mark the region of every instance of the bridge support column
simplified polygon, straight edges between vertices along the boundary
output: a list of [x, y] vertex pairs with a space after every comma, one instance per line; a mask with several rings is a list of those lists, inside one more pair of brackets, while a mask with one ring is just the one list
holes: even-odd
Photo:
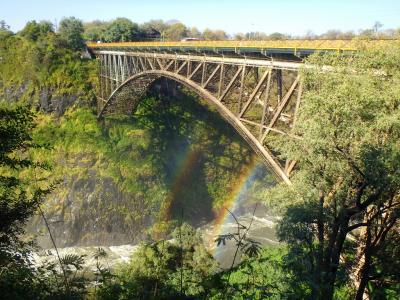
[[276, 72], [277, 89], [278, 91], [278, 102], [280, 102], [282, 98], [282, 71], [281, 69], [277, 69]]

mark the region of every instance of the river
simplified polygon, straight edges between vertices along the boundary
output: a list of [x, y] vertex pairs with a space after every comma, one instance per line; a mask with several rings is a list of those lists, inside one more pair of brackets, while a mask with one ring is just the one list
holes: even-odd
[[[226, 245], [217, 246], [216, 239], [219, 235], [237, 232], [237, 224], [232, 216], [228, 216], [226, 221], [220, 225], [214, 221], [197, 229], [202, 235], [205, 247], [213, 256], [218, 261], [220, 268], [226, 269], [230, 267], [233, 260], [236, 249], [236, 245], [234, 241], [227, 241]], [[276, 222], [279, 218], [268, 214], [268, 209], [258, 204], [254, 216], [252, 211], [248, 207], [244, 213], [237, 216], [238, 222], [248, 228], [250, 226], [247, 236], [252, 239], [259, 242], [264, 246], [277, 245], [278, 243], [274, 229]], [[60, 256], [68, 254], [85, 255], [85, 268], [94, 269], [96, 264], [94, 257], [96, 250], [100, 247], [108, 254], [104, 262], [106, 266], [113, 268], [121, 264], [128, 262], [139, 246], [127, 244], [128, 245], [108, 246], [92, 246], [82, 247], [78, 246], [74, 247], [66, 247], [58, 249]], [[37, 264], [56, 259], [56, 251], [53, 249], [44, 249], [32, 255]], [[236, 265], [240, 260], [240, 250], [235, 263]], [[215, 230], [218, 226], [218, 231]]]

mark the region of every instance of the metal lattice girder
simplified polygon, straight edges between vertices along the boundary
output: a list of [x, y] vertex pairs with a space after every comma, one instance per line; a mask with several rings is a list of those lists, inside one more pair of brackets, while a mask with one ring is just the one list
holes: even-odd
[[237, 131], [261, 157], [280, 179], [290, 185], [289, 175], [296, 164], [292, 161], [282, 162], [276, 157], [276, 152], [270, 144], [270, 136], [278, 134], [284, 135], [289, 138], [297, 138], [290, 133], [294, 124], [301, 99], [301, 86], [298, 71], [300, 63], [254, 59], [208, 56], [203, 55], [113, 51], [93, 51], [100, 62], [99, 118], [112, 113], [126, 113], [130, 114], [134, 112], [141, 97], [156, 79], [163, 77], [176, 81], [190, 88], [216, 108], [220, 113]]

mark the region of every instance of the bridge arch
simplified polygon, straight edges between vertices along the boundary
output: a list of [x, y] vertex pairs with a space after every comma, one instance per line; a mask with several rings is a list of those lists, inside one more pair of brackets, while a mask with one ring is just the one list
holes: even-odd
[[165, 70], [148, 70], [137, 73], [127, 79], [114, 90], [109, 97], [100, 112], [97, 118], [102, 118], [110, 107], [114, 105], [118, 105], [117, 101], [124, 101], [119, 99], [118, 95], [124, 90], [140, 86], [141, 90], [136, 93], [136, 98], [130, 105], [129, 109], [132, 113], [138, 104], [139, 99], [141, 95], [140, 92], [144, 92], [156, 79], [163, 77], [179, 83], [185, 86], [194, 92], [200, 97], [217, 110], [222, 117], [240, 134], [249, 145], [263, 160], [274, 172], [279, 179], [290, 185], [291, 183], [286, 173], [281, 168], [279, 164], [270, 153], [240, 120], [239, 118], [226, 107], [212, 94], [199, 84], [177, 73]]

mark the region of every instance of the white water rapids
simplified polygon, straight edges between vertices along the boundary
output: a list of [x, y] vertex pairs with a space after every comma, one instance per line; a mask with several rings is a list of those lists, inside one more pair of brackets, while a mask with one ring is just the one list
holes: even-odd
[[[138, 245], [120, 245], [118, 246], [106, 246], [74, 247], [59, 248], [58, 250], [61, 257], [67, 254], [85, 255], [85, 267], [91, 269], [95, 268], [96, 262], [94, 255], [96, 250], [100, 247], [107, 253], [107, 258], [102, 260], [102, 264], [110, 268], [114, 268], [119, 265], [129, 262], [130, 258], [138, 248]], [[219, 234], [234, 233], [237, 231], [237, 224], [233, 221], [228, 219], [220, 228], [219, 232], [215, 232], [215, 225], [211, 223], [198, 229], [202, 235], [205, 246], [219, 263], [221, 268], [228, 268], [231, 264], [236, 247], [234, 241], [228, 241], [226, 245], [217, 247], [215, 240]], [[248, 235], [248, 236], [264, 245], [274, 245], [278, 244], [274, 228], [276, 222], [278, 218], [266, 215], [260, 216], [253, 216], [247, 213], [238, 217], [238, 221], [245, 226], [249, 226], [252, 219], [252, 223]], [[57, 260], [56, 251], [53, 249], [46, 249], [33, 254], [33, 258], [36, 264], [39, 265], [46, 261]]]

